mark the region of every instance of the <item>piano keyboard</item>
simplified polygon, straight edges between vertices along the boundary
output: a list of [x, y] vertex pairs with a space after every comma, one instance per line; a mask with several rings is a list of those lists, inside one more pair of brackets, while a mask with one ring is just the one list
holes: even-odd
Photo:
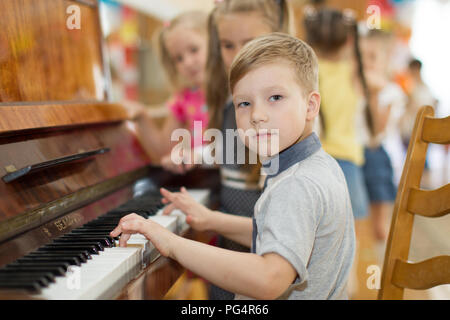
[[[61, 300], [84, 299], [112, 299], [117, 292], [137, 276], [144, 267], [159, 257], [159, 253], [143, 235], [137, 234], [132, 235], [125, 248], [118, 247], [118, 238], [110, 238], [109, 233], [114, 229], [121, 217], [129, 213], [134, 212], [148, 219], [152, 219], [173, 232], [179, 234], [189, 228], [185, 221], [185, 216], [180, 210], [174, 210], [170, 216], [162, 216], [162, 210], [161, 197], [159, 193], [149, 193], [135, 198], [115, 209], [56, 239], [52, 242], [1, 268], [0, 269], [0, 289], [27, 290], [35, 299]], [[187, 190], [200, 203], [206, 204], [209, 196], [209, 191], [204, 189]]]

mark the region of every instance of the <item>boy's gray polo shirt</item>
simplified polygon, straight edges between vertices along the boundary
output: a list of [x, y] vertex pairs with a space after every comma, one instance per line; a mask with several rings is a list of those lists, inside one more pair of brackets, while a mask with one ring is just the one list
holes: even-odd
[[277, 253], [291, 263], [298, 275], [295, 281], [280, 298], [297, 299], [347, 299], [346, 282], [353, 262], [355, 247], [354, 223], [350, 200], [344, 175], [336, 161], [323, 150], [316, 134], [312, 133], [305, 139], [285, 150], [262, 165], [264, 170], [277, 167], [274, 161], [278, 161], [278, 172], [268, 172], [263, 193], [255, 205], [254, 216], [254, 233], [252, 252], [261, 255], [268, 253]]

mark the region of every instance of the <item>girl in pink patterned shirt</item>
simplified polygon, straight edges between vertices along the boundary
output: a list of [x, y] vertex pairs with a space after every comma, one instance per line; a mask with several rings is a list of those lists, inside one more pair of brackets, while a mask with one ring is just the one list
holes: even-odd
[[159, 51], [160, 59], [175, 93], [167, 105], [170, 111], [162, 129], [158, 129], [148, 113], [141, 108], [135, 117], [136, 130], [143, 146], [150, 154], [157, 152], [162, 162], [169, 157], [173, 146], [178, 142], [171, 142], [171, 134], [175, 129], [182, 128], [190, 130], [192, 148], [202, 144], [202, 131], [207, 128], [209, 119], [203, 87], [204, 83], [207, 52], [207, 14], [199, 11], [192, 11], [181, 14], [165, 25], [159, 35]]
[[201, 133], [194, 125], [196, 121], [200, 121], [202, 130], [203, 131], [207, 128], [208, 122], [208, 111], [205, 102], [205, 96], [203, 91], [199, 88], [187, 88], [177, 94], [169, 104], [170, 109], [174, 118], [180, 123], [186, 124], [191, 132], [192, 139], [191, 143], [194, 148], [202, 144], [202, 138]]

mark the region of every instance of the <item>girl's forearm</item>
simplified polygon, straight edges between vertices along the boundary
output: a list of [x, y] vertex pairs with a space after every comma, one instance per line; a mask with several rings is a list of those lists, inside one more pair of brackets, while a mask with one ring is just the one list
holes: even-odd
[[147, 153], [157, 158], [159, 158], [164, 155], [165, 147], [166, 144], [161, 143], [162, 141], [162, 135], [154, 120], [144, 113], [135, 120], [137, 136], [141, 144]]
[[253, 226], [251, 218], [228, 214], [216, 211], [212, 211], [212, 215], [209, 224], [209, 230], [213, 231], [220, 234], [225, 237], [249, 248], [251, 247], [252, 243], [252, 238]]
[[375, 135], [377, 135], [381, 133], [385, 130], [387, 126], [390, 113], [391, 106], [388, 106], [384, 108], [381, 108], [379, 104], [378, 93], [377, 94], [373, 94], [371, 100], [371, 110], [374, 123]]

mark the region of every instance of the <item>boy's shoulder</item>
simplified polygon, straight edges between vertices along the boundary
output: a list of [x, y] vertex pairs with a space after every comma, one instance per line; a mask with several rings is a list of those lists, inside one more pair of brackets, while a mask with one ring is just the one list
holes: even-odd
[[305, 159], [295, 164], [273, 180], [270, 190], [276, 192], [292, 191], [296, 189], [306, 189], [328, 187], [334, 181], [341, 183], [345, 179], [341, 170], [335, 159], [325, 152], [323, 148], [321, 148]]
[[291, 174], [293, 178], [297, 179], [301, 179], [308, 178], [314, 181], [320, 181], [322, 177], [329, 177], [334, 175], [338, 172], [340, 168], [336, 160], [330, 155], [321, 147], [319, 150], [307, 158], [293, 166]]

